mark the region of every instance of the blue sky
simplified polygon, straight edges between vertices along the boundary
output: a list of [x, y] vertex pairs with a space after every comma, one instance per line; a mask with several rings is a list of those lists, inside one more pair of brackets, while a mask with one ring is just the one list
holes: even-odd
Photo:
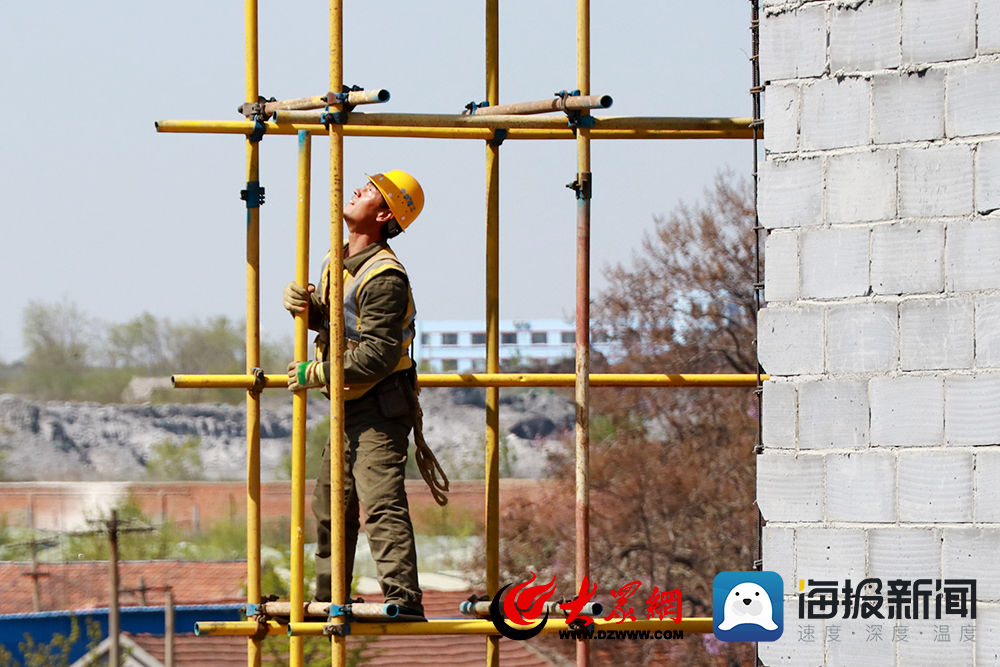
[[[70, 301], [101, 322], [124, 322], [146, 311], [176, 322], [222, 314], [241, 321], [245, 312], [245, 209], [238, 192], [245, 186], [245, 142], [241, 136], [156, 134], [153, 121], [164, 119], [235, 119], [244, 93], [243, 2], [181, 0], [166, 4], [107, 0], [97, 3], [5, 3], [0, 10], [0, 80], [9, 103], [0, 132], [2, 236], [0, 270], [0, 362], [22, 357], [21, 313], [28, 300]], [[749, 3], [732, 0], [697, 3], [593, 0], [591, 92], [612, 95], [615, 105], [600, 115], [750, 116]], [[345, 142], [346, 187], [361, 184], [364, 173], [402, 167], [420, 178], [428, 198], [422, 217], [394, 246], [410, 272], [420, 317], [433, 320], [484, 317], [484, 152], [482, 141], [348, 138]], [[365, 2], [346, 0], [344, 83], [391, 90], [385, 112], [458, 113], [468, 101], [484, 99], [483, 2], [452, 0]], [[576, 201], [565, 185], [576, 176], [575, 142], [506, 142], [501, 153], [501, 318], [573, 317]], [[753, 156], [749, 140], [657, 141], [593, 142], [592, 273], [594, 292], [607, 288], [601, 268], [627, 260], [656, 215], [666, 214], [681, 201], [694, 201], [723, 167], [749, 176]], [[575, 87], [575, 3], [568, 0], [501, 1], [500, 102], [545, 99], [555, 91]], [[328, 84], [327, 4], [290, 1], [260, 3], [260, 93], [282, 99], [324, 93]], [[261, 215], [261, 322], [265, 339], [291, 338], [291, 320], [280, 306], [281, 289], [294, 275], [296, 157], [294, 137], [265, 137], [261, 150], [261, 181], [268, 193]], [[328, 246], [328, 148], [324, 137], [313, 140], [312, 276]]]

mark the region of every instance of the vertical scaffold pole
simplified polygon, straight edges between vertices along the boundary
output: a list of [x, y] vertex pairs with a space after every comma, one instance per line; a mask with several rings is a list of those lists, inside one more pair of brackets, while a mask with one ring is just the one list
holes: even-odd
[[[576, 184], [577, 203], [576, 369], [575, 395], [576, 407], [575, 441], [576, 445], [576, 510], [575, 523], [576, 531], [575, 568], [577, 591], [589, 574], [590, 554], [589, 530], [590, 526], [589, 472], [590, 344], [590, 225], [591, 205], [590, 130], [582, 122], [577, 130], [577, 158], [578, 164]], [[590, 95], [590, 0], [577, 0], [577, 86], [581, 95]], [[589, 640], [577, 641], [577, 666], [582, 667], [589, 665]], [[589, 112], [585, 110], [582, 114], [585, 120]]]
[[[336, 605], [345, 605], [348, 594], [345, 571], [344, 425], [344, 378], [343, 357], [344, 335], [343, 296], [343, 246], [344, 240], [342, 215], [343, 207], [343, 126], [332, 121], [329, 125], [330, 159], [330, 277], [329, 281], [330, 325], [329, 343], [331, 396], [330, 403], [331, 572], [331, 602]], [[343, 0], [330, 0], [330, 56], [329, 89], [334, 92], [341, 92], [343, 84]], [[346, 637], [342, 634], [334, 633], [331, 644], [331, 664], [335, 667], [344, 667], [346, 659]], [[335, 627], [344, 624], [344, 616], [335, 616], [330, 620]]]
[[[499, 142], [486, 142], [486, 314], [487, 346], [487, 373], [499, 373]], [[486, 392], [485, 474], [486, 482], [485, 511], [486, 517], [486, 588], [491, 600], [499, 590], [499, 387], [487, 387]], [[486, 95], [488, 103], [492, 106], [499, 104], [499, 37], [498, 0], [486, 0], [485, 63]], [[486, 639], [486, 666], [493, 667], [499, 666], [499, 637], [489, 635]]]
[[[307, 390], [299, 390], [293, 396], [292, 448], [292, 481], [290, 553], [291, 586], [290, 595], [291, 608], [289, 621], [293, 623], [304, 621], [304, 531], [306, 436], [307, 404]], [[298, 131], [297, 233], [296, 256], [296, 282], [304, 288], [308, 284], [310, 195], [311, 185], [311, 135], [306, 131]], [[309, 313], [308, 309], [296, 315], [295, 322], [294, 359], [300, 360], [309, 359], [308, 342], [308, 323]], [[303, 667], [303, 637], [293, 636], [290, 640], [290, 667]]]
[[[247, 138], [247, 219], [246, 242], [246, 372], [251, 375], [252, 369], [260, 366], [259, 297], [259, 204], [252, 200], [250, 183], [259, 184], [259, 142]], [[246, 416], [247, 448], [247, 595], [249, 604], [257, 604], [261, 602], [260, 567], [260, 396], [259, 392], [248, 391]], [[255, 103], [258, 98], [258, 20], [256, 0], [245, 0], [245, 37], [246, 101]], [[248, 643], [248, 667], [259, 667], [261, 663], [261, 639], [249, 638]]]

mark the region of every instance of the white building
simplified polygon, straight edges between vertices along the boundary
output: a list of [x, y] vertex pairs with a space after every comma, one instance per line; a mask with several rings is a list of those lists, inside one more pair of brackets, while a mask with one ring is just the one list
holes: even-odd
[[[413, 349], [413, 356], [419, 367], [426, 372], [448, 373], [453, 372], [486, 372], [486, 343], [487, 337], [485, 320], [417, 320]], [[529, 320], [500, 320], [500, 355], [502, 372], [512, 370], [512, 366], [543, 364], [550, 365], [575, 357], [575, 323], [560, 319], [533, 319]], [[608, 355], [611, 345], [594, 343], [595, 350]]]

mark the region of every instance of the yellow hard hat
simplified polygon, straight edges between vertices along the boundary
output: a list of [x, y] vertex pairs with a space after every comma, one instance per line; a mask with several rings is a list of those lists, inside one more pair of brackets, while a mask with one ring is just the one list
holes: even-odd
[[424, 196], [422, 188], [416, 179], [408, 173], [400, 170], [394, 170], [383, 173], [379, 173], [372, 175], [366, 175], [383, 196], [401, 229], [405, 230], [419, 215], [424, 205]]

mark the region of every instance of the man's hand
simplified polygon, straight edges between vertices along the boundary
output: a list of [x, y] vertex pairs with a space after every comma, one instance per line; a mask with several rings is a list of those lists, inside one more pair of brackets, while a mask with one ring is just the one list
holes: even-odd
[[316, 288], [311, 284], [306, 287], [302, 287], [295, 282], [291, 282], [286, 285], [283, 294], [283, 305], [290, 313], [295, 314], [302, 312], [310, 303], [310, 295]]
[[319, 361], [310, 361], [306, 362], [291, 362], [288, 366], [288, 390], [293, 391], [326, 386], [326, 380], [323, 370], [323, 363]]

